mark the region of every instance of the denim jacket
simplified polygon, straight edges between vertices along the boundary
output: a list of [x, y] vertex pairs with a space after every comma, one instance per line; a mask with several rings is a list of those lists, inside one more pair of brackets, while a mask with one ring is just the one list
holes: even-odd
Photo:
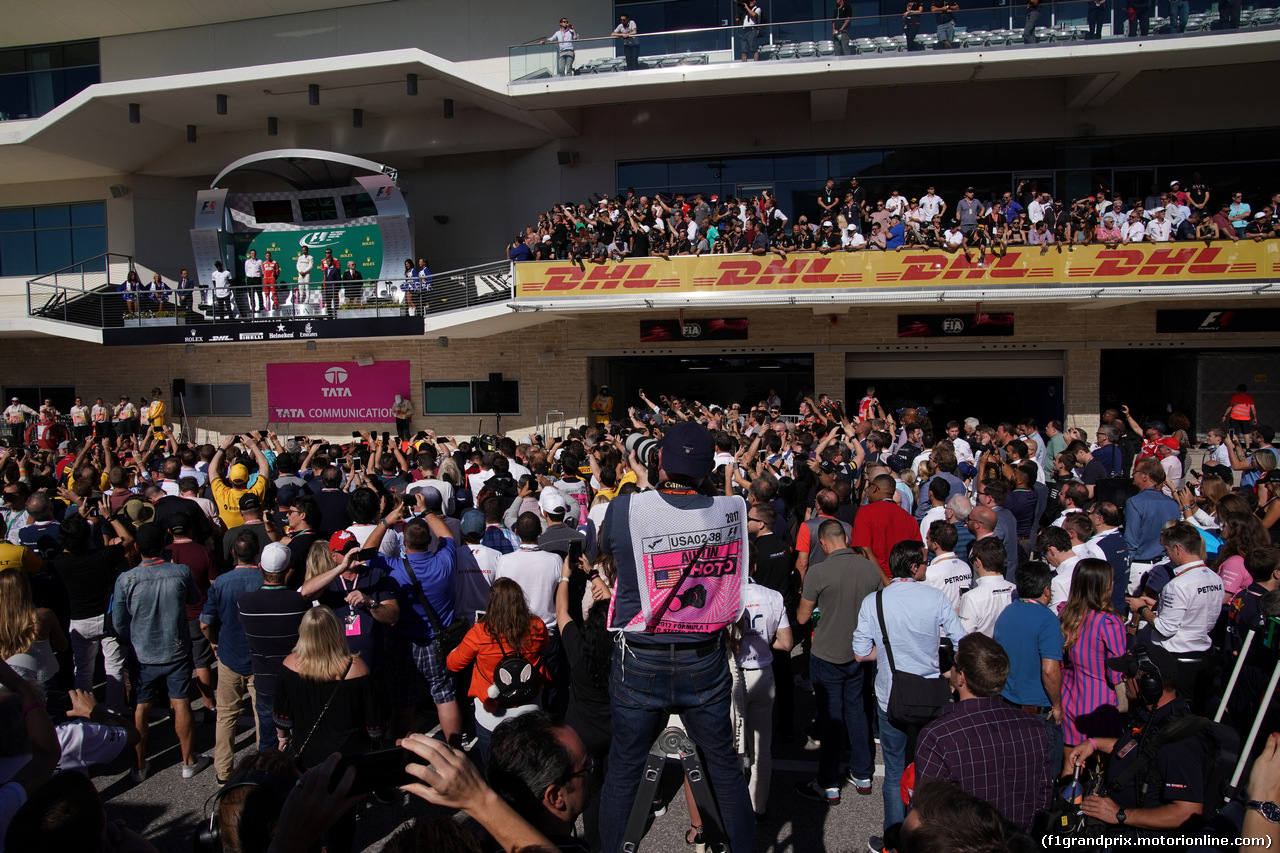
[[178, 662], [190, 655], [190, 638], [185, 606], [199, 602], [199, 592], [188, 566], [160, 561], [145, 561], [137, 567], [121, 574], [116, 582], [112, 610], [113, 623], [120, 640], [131, 644], [140, 663], [150, 665], [164, 665]]

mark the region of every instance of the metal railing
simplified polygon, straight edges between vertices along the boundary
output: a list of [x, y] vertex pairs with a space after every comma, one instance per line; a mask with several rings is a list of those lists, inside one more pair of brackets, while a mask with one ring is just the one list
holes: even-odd
[[[542, 44], [537, 40], [509, 48], [509, 80], [515, 83], [624, 71], [705, 65], [741, 61], [745, 51], [758, 60], [837, 60], [913, 50], [939, 50], [939, 18], [926, 2], [914, 33], [907, 31], [903, 14], [851, 17], [845, 40], [834, 37], [832, 19], [774, 22], [746, 30], [741, 25], [636, 34], [630, 42], [630, 56], [622, 38], [610, 36], [580, 38], [573, 42], [574, 54], [566, 69], [559, 66], [560, 44], [553, 42]], [[955, 11], [953, 49], [986, 51], [1014, 47], [1050, 48], [1056, 44], [1097, 39], [1119, 43], [1127, 39], [1125, 4], [1108, 4], [1092, 14], [1099, 17], [1092, 31], [1089, 18], [1092, 1], [1043, 3], [1029, 43], [1024, 41], [1026, 7], [1020, 3]], [[1172, 17], [1167, 3], [1156, 0], [1144, 39], [1232, 31], [1222, 28], [1217, 4], [1188, 16], [1185, 27]], [[1240, 29], [1280, 27], [1280, 13], [1274, 5], [1263, 2], [1240, 12]], [[1170, 15], [1156, 14], [1161, 7]]]
[[91, 85], [99, 83], [101, 78], [100, 65], [90, 65], [48, 69], [27, 70], [0, 74], [0, 121], [35, 118], [43, 115]]
[[433, 315], [508, 300], [512, 295], [511, 263], [505, 260], [433, 274], [429, 291], [420, 299], [402, 289], [402, 279], [277, 284], [272, 288], [234, 284], [224, 299], [215, 299], [212, 288], [202, 287], [179, 291], [167, 280], [159, 291], [149, 288], [126, 292], [121, 285], [135, 265], [132, 256], [105, 254], [27, 282], [28, 316], [97, 328], [116, 328], [182, 325], [231, 321], [265, 321], [289, 318], [325, 320]]

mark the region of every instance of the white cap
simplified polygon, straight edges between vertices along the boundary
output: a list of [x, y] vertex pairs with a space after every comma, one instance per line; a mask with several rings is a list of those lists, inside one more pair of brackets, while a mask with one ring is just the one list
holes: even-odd
[[567, 508], [567, 504], [563, 496], [560, 491], [552, 487], [547, 487], [542, 489], [539, 500], [539, 504], [542, 511], [549, 516], [554, 515], [563, 515]]
[[289, 547], [277, 542], [271, 542], [264, 547], [261, 556], [261, 564], [263, 572], [271, 574], [282, 574], [288, 571], [291, 561], [291, 553]]

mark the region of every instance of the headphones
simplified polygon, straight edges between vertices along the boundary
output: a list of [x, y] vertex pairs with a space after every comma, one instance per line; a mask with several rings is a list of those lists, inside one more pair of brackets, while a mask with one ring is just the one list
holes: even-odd
[[1138, 666], [1138, 671], [1133, 677], [1137, 685], [1140, 699], [1146, 705], [1152, 706], [1158, 703], [1164, 691], [1164, 681], [1159, 669], [1148, 657], [1146, 644], [1139, 644], [1134, 648], [1133, 653]]
[[[292, 781], [275, 773], [263, 770], [250, 770], [233, 777], [206, 802], [205, 808], [208, 813], [208, 822], [197, 828], [193, 838], [193, 853], [222, 853], [221, 826], [220, 812], [222, 798], [235, 789], [250, 787], [261, 787], [274, 794], [283, 802], [290, 794], [294, 785]], [[208, 811], [210, 802], [214, 803], [212, 811]]]

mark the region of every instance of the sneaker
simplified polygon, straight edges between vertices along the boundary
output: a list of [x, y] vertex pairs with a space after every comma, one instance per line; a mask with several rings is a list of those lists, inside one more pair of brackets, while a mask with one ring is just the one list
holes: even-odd
[[194, 764], [182, 766], [182, 779], [189, 779], [194, 777], [213, 764], [213, 759], [207, 755], [197, 755]]
[[859, 778], [854, 776], [851, 770], [846, 773], [846, 781], [853, 785], [859, 795], [870, 795], [872, 792], [872, 780], [868, 778]]
[[873, 853], [896, 853], [896, 848], [886, 846], [884, 838], [877, 836], [871, 836], [867, 843], [867, 849]]
[[150, 762], [145, 760], [142, 769], [135, 769], [130, 772], [130, 779], [135, 784], [139, 784], [145, 780], [149, 772], [150, 766]]
[[830, 805], [838, 805], [841, 798], [839, 788], [822, 788], [815, 779], [808, 782], [796, 783], [796, 792], [804, 798]]

